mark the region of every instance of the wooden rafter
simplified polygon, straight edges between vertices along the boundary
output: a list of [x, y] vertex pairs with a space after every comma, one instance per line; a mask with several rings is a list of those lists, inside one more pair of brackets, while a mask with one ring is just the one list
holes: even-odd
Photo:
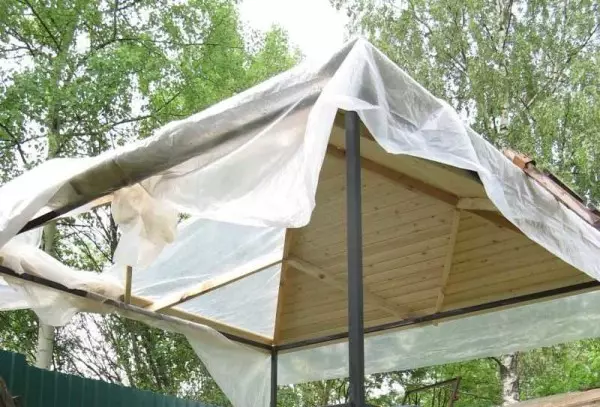
[[10, 280], [15, 279], [21, 284], [37, 286], [43, 287], [66, 296], [72, 297], [90, 304], [101, 304], [104, 306], [130, 310], [135, 314], [139, 315], [146, 319], [149, 317], [156, 320], [165, 320], [161, 314], [175, 317], [186, 321], [208, 326], [225, 334], [229, 334], [261, 344], [268, 345], [272, 345], [272, 339], [263, 335], [240, 328], [229, 325], [213, 319], [190, 313], [175, 308], [165, 310], [161, 313], [150, 311], [142, 308], [152, 303], [152, 301], [143, 297], [132, 295], [131, 300], [131, 304], [109, 298], [97, 293], [80, 289], [71, 289], [55, 281], [49, 280], [37, 275], [25, 273], [17, 273], [12, 270], [0, 265], [0, 274], [5, 279]]
[[497, 209], [491, 201], [487, 198], [460, 198], [456, 206], [458, 209], [469, 210], [494, 211], [497, 211]]
[[508, 158], [518, 167], [555, 197], [561, 203], [566, 206], [593, 227], [600, 229], [600, 215], [595, 211], [589, 209], [576, 194], [560, 181], [557, 177], [552, 174], [545, 174], [535, 166], [535, 162], [532, 158], [509, 149], [505, 149], [503, 153]]
[[[361, 167], [367, 170], [376, 173], [401, 185], [405, 188], [411, 191], [416, 191], [446, 203], [452, 206], [456, 206], [459, 200], [458, 196], [428, 184], [422, 181], [396, 171], [388, 167], [382, 165], [365, 157], [361, 157]], [[346, 151], [330, 144], [326, 152], [331, 155], [342, 159], [346, 159]]]
[[[461, 198], [453, 194], [402, 173], [400, 173], [390, 168], [364, 157], [361, 157], [361, 164], [364, 169], [378, 174], [401, 185], [408, 190], [420, 193], [436, 199], [453, 207], [457, 207]], [[520, 234], [522, 233], [518, 228], [500, 214], [486, 210], [478, 210], [473, 209], [465, 211], [473, 213], [501, 227], [506, 228]], [[338, 158], [345, 159], [345, 150], [339, 148], [333, 145], [328, 145], [327, 153]]]
[[168, 296], [152, 303], [145, 307], [147, 309], [153, 311], [157, 311], [172, 307], [207, 293], [223, 287], [257, 273], [282, 262], [282, 260], [276, 261], [256, 269], [248, 271], [247, 270], [237, 271], [222, 274], [201, 283], [185, 291]]
[[452, 265], [456, 242], [460, 223], [461, 211], [458, 209], [454, 211], [453, 216], [450, 234], [450, 237], [447, 248], [440, 285], [435, 308], [435, 313], [441, 312], [445, 295], [445, 291], [449, 278]]
[[285, 237], [283, 255], [283, 261], [281, 269], [280, 277], [279, 292], [278, 290], [277, 304], [275, 321], [273, 339], [274, 343], [277, 344], [280, 338], [283, 324], [283, 312], [287, 278], [289, 265], [287, 261], [292, 248], [294, 235], [293, 230], [294, 229], [288, 228], [285, 233]]
[[[347, 285], [331, 276], [324, 270], [313, 264], [295, 257], [290, 257], [287, 261], [288, 264], [295, 269], [316, 279], [342, 292], [347, 292]], [[369, 291], [365, 285], [364, 290], [364, 298], [365, 302], [376, 306], [381, 309], [385, 310], [391, 314], [400, 318], [405, 318], [414, 316], [414, 312], [410, 308], [398, 305], [391, 302]]]
[[125, 278], [125, 284], [124, 301], [127, 305], [131, 302], [132, 282], [132, 267], [128, 265], [127, 267], [126, 265]]
[[[272, 338], [235, 326], [198, 314], [188, 312], [176, 307], [160, 310], [160, 314], [170, 315], [181, 319], [205, 325], [222, 332], [235, 335], [264, 344], [272, 344]], [[150, 299], [140, 296], [132, 295], [131, 301], [132, 305], [145, 308], [153, 303]]]

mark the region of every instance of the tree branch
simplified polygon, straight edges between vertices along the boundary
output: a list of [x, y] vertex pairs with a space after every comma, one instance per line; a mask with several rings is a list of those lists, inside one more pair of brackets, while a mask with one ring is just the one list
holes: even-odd
[[503, 368], [504, 366], [500, 360], [496, 357], [489, 357], [489, 359], [490, 359], [497, 363], [500, 368]]
[[510, 0], [509, 3], [506, 8], [505, 13], [508, 13], [504, 35], [502, 46], [502, 52], [504, 52], [506, 47], [507, 39], [511, 24], [512, 20], [512, 10], [513, 0]]
[[25, 153], [22, 148], [21, 142], [18, 139], [8, 128], [5, 124], [1, 123], [0, 124], [0, 128], [2, 128], [11, 139], [12, 139], [23, 162], [26, 167], [29, 168], [29, 163], [27, 159], [25, 157]]
[[30, 0], [23, 0], [23, 1], [30, 9], [38, 21], [50, 37], [57, 48], [57, 51], [60, 51], [61, 47], [60, 43], [43, 20], [29, 1]]
[[119, 3], [119, 0], [115, 0], [115, 4], [113, 14], [113, 38], [116, 38], [117, 34], [117, 19]]

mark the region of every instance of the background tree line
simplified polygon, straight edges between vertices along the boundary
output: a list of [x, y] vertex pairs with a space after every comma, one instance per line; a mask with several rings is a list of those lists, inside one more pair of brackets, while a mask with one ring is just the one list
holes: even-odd
[[[0, 182], [5, 182], [48, 158], [94, 155], [149, 134], [158, 126], [189, 115], [230, 96], [296, 64], [302, 57], [279, 28], [260, 34], [242, 27], [234, 0], [189, 0], [185, 2], [138, 0], [8, 0], [0, 3]], [[332, 4], [349, 15], [349, 34], [363, 34], [404, 69], [437, 96], [451, 103], [474, 129], [499, 147], [509, 146], [533, 156], [592, 203], [600, 201], [598, 142], [600, 135], [600, 47], [598, 3], [593, 1], [427, 0], [332, 0]], [[70, 325], [56, 330], [52, 363], [53, 369], [225, 406], [229, 404], [183, 337], [114, 316], [78, 315]], [[460, 406], [495, 406], [519, 397], [524, 399], [600, 385], [600, 341], [592, 339], [519, 354], [414, 370], [373, 375], [366, 379], [371, 403], [387, 407], [400, 403], [404, 389], [458, 376], [462, 377]], [[44, 229], [44, 250], [75, 268], [100, 271], [112, 258], [120, 233], [106, 209], [97, 209], [90, 213], [60, 221]], [[0, 347], [34, 357], [39, 324], [31, 311], [0, 312]], [[330, 380], [280, 388], [280, 406], [319, 406], [345, 401], [348, 389], [346, 380]], [[511, 368], [517, 380], [505, 380], [506, 369]]]

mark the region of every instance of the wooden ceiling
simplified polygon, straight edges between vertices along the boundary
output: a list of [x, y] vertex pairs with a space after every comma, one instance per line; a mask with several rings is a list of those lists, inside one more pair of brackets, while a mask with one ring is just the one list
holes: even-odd
[[[466, 307], [591, 281], [590, 277], [567, 264], [527, 238], [495, 210], [477, 177], [470, 172], [412, 157], [388, 155], [365, 132], [361, 138], [363, 235], [364, 309], [365, 327]], [[278, 344], [287, 344], [317, 337], [347, 332], [346, 269], [346, 186], [343, 129], [335, 127], [320, 176], [316, 198], [316, 205], [309, 226], [288, 231], [274, 342]]]

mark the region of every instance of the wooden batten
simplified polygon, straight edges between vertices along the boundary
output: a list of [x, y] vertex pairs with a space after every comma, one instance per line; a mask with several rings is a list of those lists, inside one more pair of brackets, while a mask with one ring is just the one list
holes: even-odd
[[154, 302], [146, 306], [145, 308], [152, 311], [156, 311], [172, 307], [231, 284], [281, 263], [282, 259], [252, 270], [242, 270], [221, 274], [209, 280], [203, 282], [183, 292], [174, 294]]
[[283, 319], [284, 311], [284, 306], [287, 284], [287, 277], [289, 266], [288, 261], [289, 255], [294, 243], [294, 230], [290, 228], [286, 228], [283, 253], [283, 261], [280, 274], [280, 281], [278, 294], [273, 337], [274, 344], [278, 344], [281, 336], [282, 327], [284, 323]]
[[455, 250], [455, 246], [458, 233], [461, 215], [461, 211], [458, 209], [454, 211], [449, 241], [448, 244], [446, 256], [444, 262], [443, 270], [437, 299], [435, 309], [436, 313], [442, 310], [445, 293], [446, 288], [453, 262], [453, 257]]
[[126, 304], [130, 304], [131, 300], [132, 284], [132, 267], [128, 265], [127, 267], [126, 265], [125, 276], [125, 284], [124, 301]]
[[470, 210], [491, 211], [497, 211], [497, 209], [493, 203], [487, 198], [481, 198], [467, 197], [465, 198], [460, 198], [458, 201], [457, 205], [456, 205], [458, 209]]
[[[176, 307], [172, 307], [158, 311], [162, 314], [168, 315], [192, 322], [202, 324], [222, 332], [234, 335], [263, 344], [270, 345], [273, 343], [272, 338], [241, 328], [227, 324], [217, 320], [185, 311]], [[143, 308], [147, 307], [154, 302], [141, 296], [132, 295], [131, 304]]]
[[[286, 261], [292, 267], [314, 278], [319, 281], [332, 287], [344, 293], [347, 292], [347, 283], [336, 279], [319, 267], [298, 258], [292, 257]], [[406, 318], [414, 315], [412, 310], [410, 308], [396, 305], [373, 293], [365, 286], [363, 290], [365, 302], [369, 303], [399, 318]]]
[[504, 155], [509, 159], [518, 167], [524, 171], [527, 175], [533, 179], [542, 187], [552, 194], [556, 199], [574, 212], [589, 224], [595, 228], [600, 229], [600, 214], [596, 211], [589, 208], [585, 205], [580, 197], [579, 197], [555, 176], [551, 174], [546, 174], [539, 170], [535, 165], [535, 161], [529, 157], [509, 149], [504, 149]]

